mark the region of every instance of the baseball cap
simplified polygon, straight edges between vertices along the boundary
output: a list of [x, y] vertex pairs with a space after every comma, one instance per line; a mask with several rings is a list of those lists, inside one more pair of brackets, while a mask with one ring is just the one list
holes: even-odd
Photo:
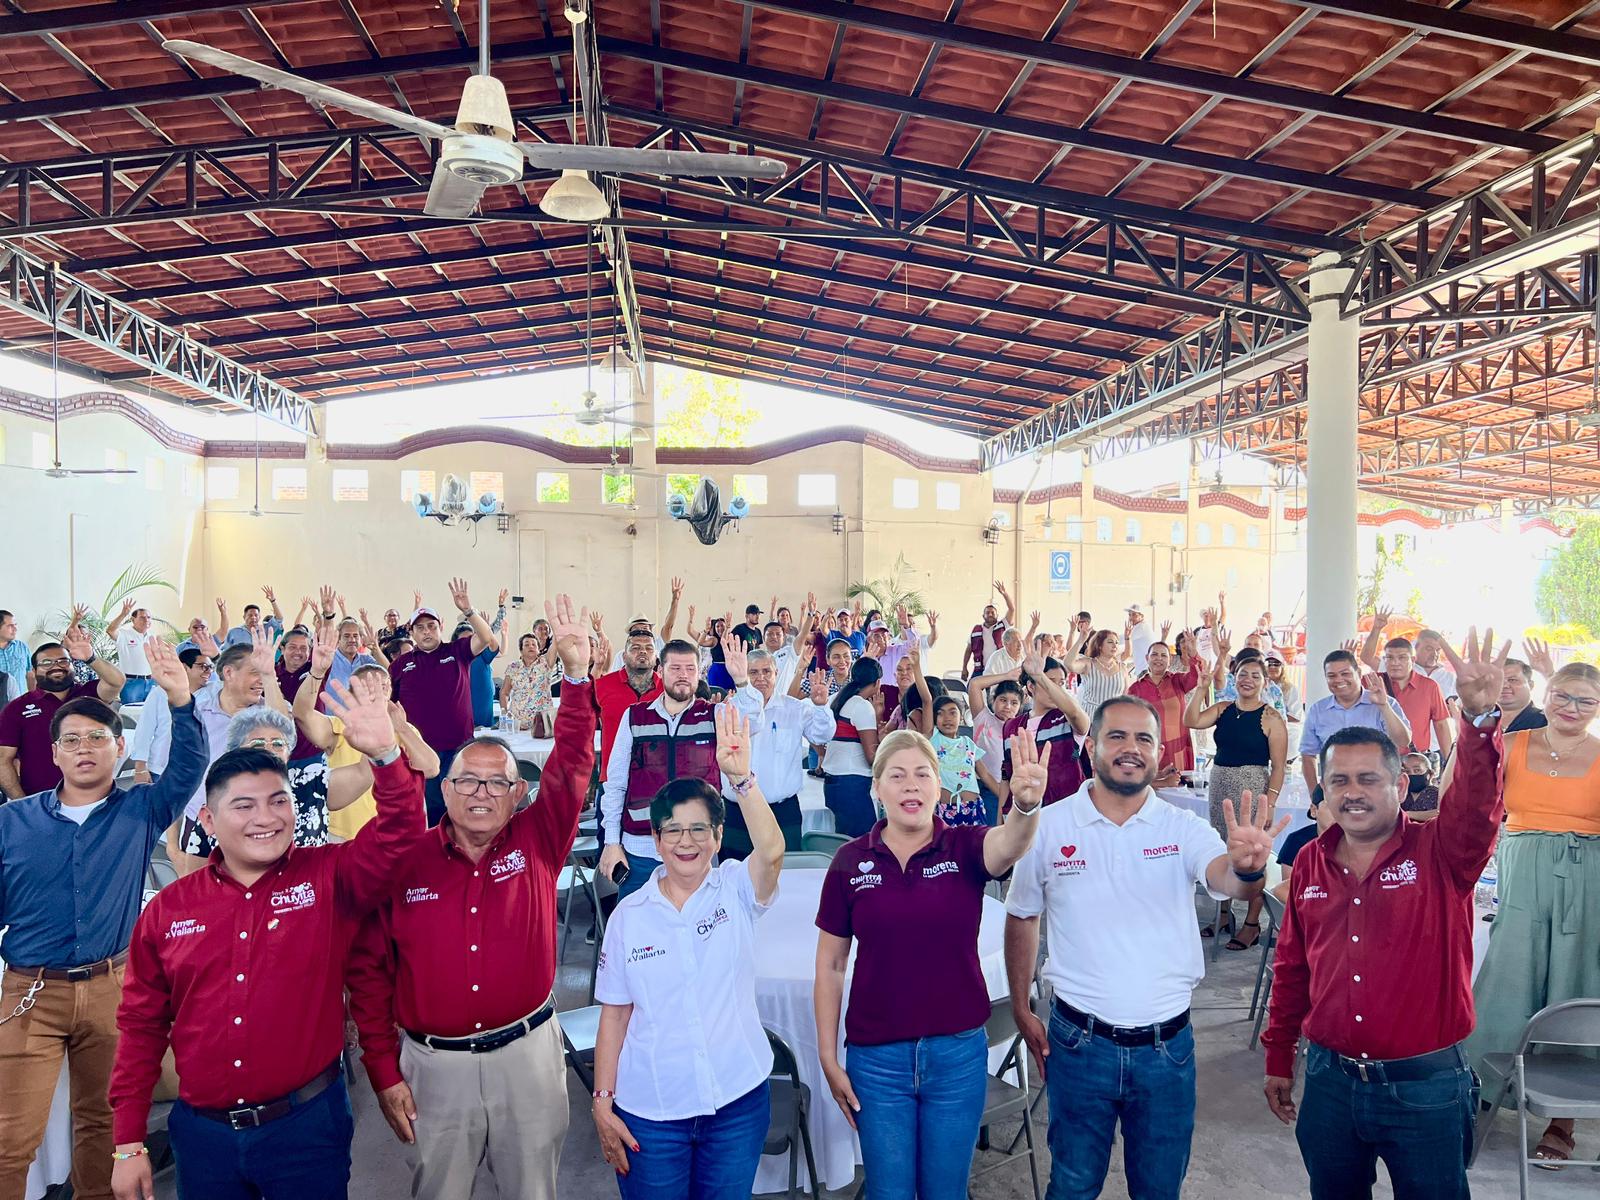
[[760, 615], [763, 611], [759, 605], [753, 603], [748, 605], [745, 611], [746, 615], [755, 614]]
[[631, 619], [628, 624], [628, 628], [631, 629], [636, 626], [648, 626], [653, 628], [653, 622], [646, 616], [640, 615]]
[[427, 607], [419, 607], [413, 613], [409, 619], [408, 624], [415, 624], [419, 619], [429, 618], [441, 624], [443, 624], [437, 612], [431, 608]]
[[871, 632], [880, 630], [887, 631], [889, 626], [881, 619], [872, 622], [868, 627], [868, 632]]
[[1132, 613], [1142, 613], [1142, 607], [1136, 603], [1128, 606], [1125, 612]]
[[1265, 657], [1267, 662], [1281, 665], [1285, 665], [1285, 660], [1281, 654], [1275, 650], [1267, 652]]
[[835, 614], [836, 616], [843, 615], [851, 615], [852, 611], [850, 608], [842, 607], [837, 609]]

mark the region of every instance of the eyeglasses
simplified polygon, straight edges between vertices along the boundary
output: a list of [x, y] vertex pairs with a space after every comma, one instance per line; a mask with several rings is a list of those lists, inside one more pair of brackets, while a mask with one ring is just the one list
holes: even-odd
[[55, 668], [70, 665], [71, 660], [67, 657], [57, 657], [53, 658], [38, 659], [36, 663], [36, 668]]
[[474, 795], [486, 791], [489, 796], [496, 798], [502, 798], [508, 795], [516, 781], [504, 778], [481, 779], [474, 776], [464, 775], [445, 780], [458, 792], [464, 795]]
[[215, 668], [213, 663], [208, 659], [198, 660], [194, 665], [192, 669], [198, 670], [203, 674], [208, 674], [213, 672]]
[[246, 741], [242, 744], [242, 748], [279, 750], [284, 751], [289, 749], [290, 743], [281, 737], [273, 738], [254, 738]]
[[1559, 691], [1551, 691], [1548, 695], [1549, 706], [1553, 708], [1563, 708], [1570, 707], [1583, 714], [1592, 714], [1600, 709], [1600, 699], [1575, 697]]
[[696, 823], [688, 826], [666, 825], [659, 830], [659, 835], [662, 841], [668, 843], [679, 843], [687, 834], [693, 841], [703, 843], [709, 841], [714, 827], [705, 823]]
[[84, 745], [96, 750], [102, 749], [114, 742], [115, 737], [110, 731], [101, 729], [82, 734], [76, 733], [64, 733], [56, 739], [56, 744], [64, 750], [73, 751]]

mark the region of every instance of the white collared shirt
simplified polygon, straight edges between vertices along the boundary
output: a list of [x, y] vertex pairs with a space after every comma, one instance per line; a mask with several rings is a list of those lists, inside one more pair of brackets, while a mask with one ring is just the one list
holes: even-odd
[[1227, 851], [1220, 836], [1197, 814], [1172, 806], [1149, 791], [1140, 810], [1120, 827], [1101, 814], [1090, 798], [1091, 780], [1072, 796], [1044, 809], [1033, 845], [1017, 866], [1007, 901], [1007, 913], [1024, 919], [1047, 913], [1049, 956], [1042, 972], [1058, 997], [1077, 1009], [1116, 1026], [1143, 1026], [1171, 1019], [1189, 1008], [1193, 990], [1205, 973], [1194, 899], [1194, 883], [1203, 882], [1209, 864]]
[[[759, 714], [751, 715], [751, 766], [764, 794], [772, 804], [798, 795], [804, 781], [803, 757], [808, 744], [827, 744], [835, 731], [835, 716], [829, 706], [785, 695], [775, 690], [773, 697]], [[738, 800], [724, 775], [723, 793], [732, 803]]]
[[[633, 743], [631, 720], [625, 711], [614, 740], [602, 789], [600, 807], [607, 844], [620, 843], [626, 852], [642, 858], [656, 859], [657, 851], [652, 837], [623, 833], [622, 829]], [[762, 707], [761, 694], [748, 684], [733, 691], [728, 700], [717, 706], [718, 711], [728, 704], [753, 721]], [[664, 693], [651, 702], [650, 707], [667, 722], [669, 731], [675, 736], [685, 708], [677, 714], [669, 714], [666, 708], [666, 697]]]
[[1442, 696], [1447, 700], [1457, 696], [1457, 679], [1456, 674], [1446, 662], [1437, 665], [1431, 668], [1425, 668], [1419, 665], [1414, 665], [1413, 669], [1433, 681], [1440, 689]]
[[117, 665], [128, 676], [148, 677], [151, 673], [145, 649], [145, 640], [148, 634], [139, 632], [130, 624], [119, 628], [116, 639]]
[[731, 861], [714, 868], [680, 912], [662, 893], [659, 883], [667, 868], [658, 866], [645, 886], [619, 903], [605, 930], [594, 995], [600, 1004], [633, 1006], [617, 1069], [616, 1105], [627, 1113], [658, 1122], [711, 1114], [759, 1086], [771, 1073], [773, 1058], [755, 1002], [754, 923], [771, 906], [758, 903], [745, 861]]

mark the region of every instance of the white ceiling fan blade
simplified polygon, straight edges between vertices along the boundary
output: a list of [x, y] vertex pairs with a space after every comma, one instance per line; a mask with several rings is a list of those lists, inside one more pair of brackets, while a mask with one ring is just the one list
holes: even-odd
[[475, 212], [482, 196], [488, 185], [482, 182], [473, 181], [452, 171], [441, 161], [435, 168], [423, 211], [431, 216], [448, 217], [467, 217]]
[[319, 104], [338, 108], [427, 137], [442, 139], [451, 135], [453, 130], [338, 89], [314, 82], [225, 51], [183, 39], [168, 39], [161, 44], [165, 50], [183, 58], [206, 63], [222, 70], [256, 80], [264, 85], [296, 93]]
[[548, 170], [579, 170], [588, 172], [646, 174], [662, 176], [727, 177], [774, 179], [782, 176], [787, 169], [781, 161], [755, 156], [667, 150], [544, 144], [518, 142], [518, 147], [533, 167]]

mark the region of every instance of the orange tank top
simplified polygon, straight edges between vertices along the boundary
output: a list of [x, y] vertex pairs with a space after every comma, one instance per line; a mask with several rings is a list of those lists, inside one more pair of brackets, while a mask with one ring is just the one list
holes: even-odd
[[1600, 758], [1596, 759], [1584, 776], [1574, 778], [1550, 777], [1548, 764], [1554, 765], [1536, 731], [1520, 731], [1506, 739], [1505, 788], [1508, 832], [1535, 831], [1600, 835]]

